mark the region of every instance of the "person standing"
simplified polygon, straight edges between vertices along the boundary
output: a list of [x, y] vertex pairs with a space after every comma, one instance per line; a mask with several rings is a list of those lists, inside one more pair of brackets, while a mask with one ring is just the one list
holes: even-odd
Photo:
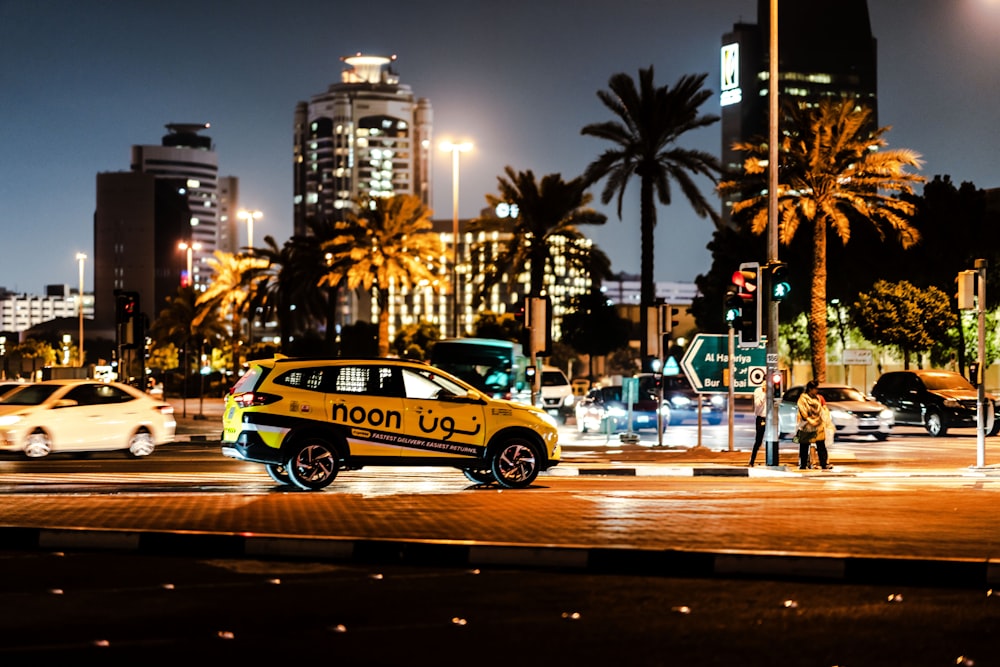
[[810, 380], [797, 402], [798, 419], [797, 430], [797, 437], [799, 445], [799, 470], [809, 469], [809, 449], [811, 444], [815, 443], [821, 469], [827, 469], [833, 468], [828, 463], [828, 457], [825, 442], [826, 435], [824, 427], [824, 411], [825, 407], [818, 393], [818, 382]]
[[748, 466], [752, 468], [755, 464], [755, 460], [764, 437], [765, 431], [767, 412], [767, 402], [766, 398], [767, 378], [754, 390], [753, 397], [753, 408], [755, 419], [755, 438]]

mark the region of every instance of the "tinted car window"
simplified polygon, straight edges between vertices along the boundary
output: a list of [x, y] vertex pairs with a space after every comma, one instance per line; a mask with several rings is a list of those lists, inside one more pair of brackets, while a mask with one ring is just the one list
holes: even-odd
[[57, 390], [62, 387], [59, 385], [43, 385], [31, 385], [13, 393], [7, 395], [2, 399], [0, 399], [0, 404], [9, 405], [39, 405], [45, 401]]
[[851, 388], [843, 387], [820, 387], [819, 392], [827, 402], [832, 402], [853, 401], [862, 402], [866, 400], [864, 395], [860, 392]]
[[100, 405], [122, 403], [135, 399], [132, 395], [128, 394], [113, 386], [104, 384], [84, 384], [71, 389], [64, 398], [76, 401], [78, 405]]
[[302, 368], [285, 372], [274, 380], [275, 384], [282, 385], [314, 391], [322, 391], [324, 378], [330, 378], [333, 374], [330, 369], [322, 368]]

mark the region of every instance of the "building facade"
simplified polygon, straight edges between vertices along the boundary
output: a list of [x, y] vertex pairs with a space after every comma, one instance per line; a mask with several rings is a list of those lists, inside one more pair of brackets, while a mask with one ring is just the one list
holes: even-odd
[[169, 134], [164, 135], [160, 145], [133, 145], [131, 151], [131, 170], [180, 182], [190, 210], [188, 225], [174, 240], [175, 245], [181, 241], [193, 244], [193, 275], [187, 278], [203, 289], [210, 276], [205, 261], [218, 247], [220, 231], [220, 210], [218, 160], [211, 138], [198, 133], [209, 128], [209, 124], [171, 123], [166, 125]]
[[[810, 2], [782, 3], [778, 15], [778, 83], [779, 103], [791, 100], [801, 106], [812, 105], [825, 98], [852, 98], [873, 111], [872, 130], [877, 126], [877, 43], [872, 33], [866, 0], [814, 0]], [[720, 94], [723, 168], [731, 173], [740, 173], [745, 154], [733, 149], [734, 143], [759, 138], [766, 140], [768, 133], [768, 102], [770, 0], [758, 0], [757, 24], [738, 23], [722, 37]], [[737, 194], [723, 201], [722, 216], [724, 223], [729, 223], [732, 204], [739, 199]]]
[[[44, 295], [15, 294], [0, 287], [0, 329], [5, 335], [23, 332], [37, 325], [59, 318], [79, 318], [80, 296], [78, 290], [72, 289], [67, 285], [48, 285]], [[92, 320], [94, 315], [94, 295], [84, 293], [82, 299], [84, 320]], [[8, 343], [17, 342], [8, 339]]]
[[430, 157], [431, 153], [432, 111], [429, 100], [416, 98], [409, 86], [400, 83], [391, 66], [395, 58], [359, 54], [341, 59], [349, 66], [343, 70], [340, 82], [330, 85], [327, 91], [297, 104], [294, 116], [293, 174], [294, 234], [306, 235], [308, 219], [335, 218], [359, 196], [386, 197], [398, 194], [418, 195], [427, 206], [431, 200]]

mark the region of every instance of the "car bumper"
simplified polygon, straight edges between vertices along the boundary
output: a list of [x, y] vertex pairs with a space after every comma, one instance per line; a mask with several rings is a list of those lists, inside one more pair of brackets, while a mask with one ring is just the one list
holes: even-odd
[[224, 444], [221, 449], [223, 455], [232, 458], [243, 461], [267, 464], [284, 465], [282, 454], [279, 450], [269, 446], [262, 440], [259, 433], [255, 431], [242, 431], [235, 442]]

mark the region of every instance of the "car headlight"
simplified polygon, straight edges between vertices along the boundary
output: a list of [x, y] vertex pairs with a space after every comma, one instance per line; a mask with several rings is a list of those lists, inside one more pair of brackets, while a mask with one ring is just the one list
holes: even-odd
[[548, 414], [543, 412], [542, 414], [539, 414], [539, 418], [549, 425], [554, 428], [558, 428], [558, 425], [554, 417]]
[[945, 398], [943, 401], [943, 405], [948, 408], [957, 408], [961, 406], [961, 403], [957, 399], [951, 398]]
[[713, 394], [710, 399], [712, 406], [716, 408], [722, 408], [725, 406], [726, 400], [724, 397], [718, 394]]
[[5, 415], [0, 417], [0, 426], [12, 426], [22, 421], [23, 416], [19, 415]]
[[891, 409], [886, 408], [879, 412], [879, 418], [882, 420], [891, 421], [895, 418]]
[[610, 407], [607, 411], [608, 416], [613, 417], [622, 417], [626, 416], [627, 412], [623, 408], [617, 407]]
[[570, 407], [573, 406], [575, 397], [573, 395], [569, 395], [564, 398], [563, 403], [566, 407]]
[[692, 402], [691, 399], [685, 396], [675, 396], [670, 399], [670, 403], [676, 408], [684, 409], [690, 406]]
[[845, 420], [850, 417], [850, 413], [846, 411], [839, 409], [830, 409], [831, 420]]

